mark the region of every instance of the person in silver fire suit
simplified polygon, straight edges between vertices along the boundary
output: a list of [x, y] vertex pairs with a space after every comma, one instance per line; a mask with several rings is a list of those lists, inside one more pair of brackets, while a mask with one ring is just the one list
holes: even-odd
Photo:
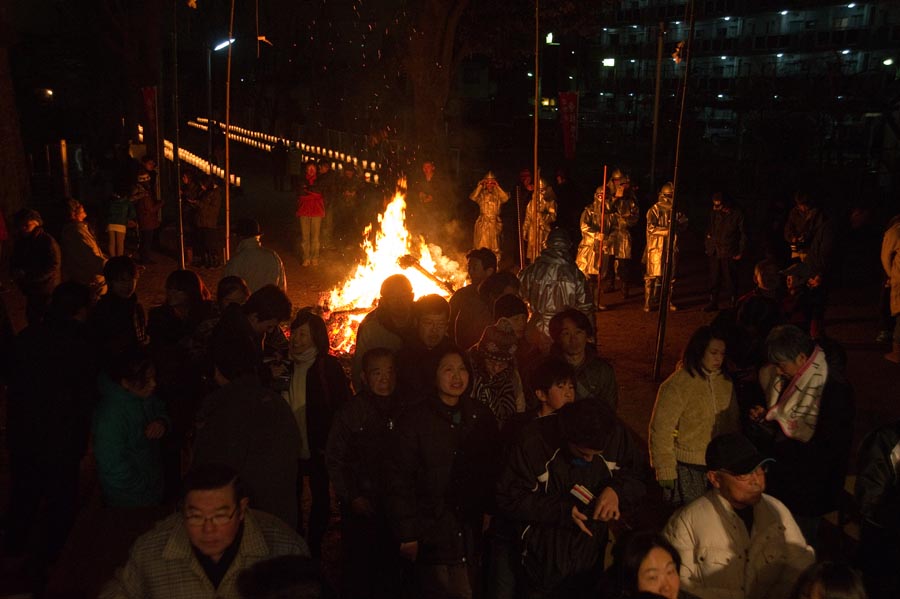
[[485, 247], [491, 250], [499, 257], [500, 253], [500, 237], [502, 229], [500, 214], [501, 205], [508, 201], [510, 195], [502, 189], [493, 173], [489, 171], [469, 196], [470, 200], [478, 204], [481, 213], [475, 223], [473, 248], [480, 248]]
[[519, 273], [521, 285], [521, 297], [528, 302], [532, 315], [528, 326], [539, 334], [537, 341], [544, 347], [550, 348], [549, 323], [553, 316], [567, 308], [574, 308], [593, 318], [594, 307], [588, 294], [585, 276], [570, 258], [571, 242], [565, 230], [557, 228], [550, 232], [547, 241], [547, 246], [533, 263]]
[[[619, 169], [615, 169], [605, 191], [602, 187], [598, 187], [594, 195], [594, 202], [585, 208], [582, 214], [580, 224], [582, 235], [582, 240], [577, 252], [576, 261], [579, 267], [588, 278], [599, 276], [600, 281], [608, 281], [603, 290], [605, 294], [616, 290], [615, 279], [619, 279], [624, 297], [628, 299], [629, 283], [629, 270], [633, 244], [629, 228], [638, 222], [638, 206], [630, 187], [628, 178]], [[604, 198], [606, 202], [605, 208], [603, 204]]]
[[[644, 311], [649, 312], [654, 305], [658, 304], [662, 282], [662, 277], [665, 267], [665, 258], [670, 221], [672, 217], [672, 204], [674, 197], [674, 185], [670, 182], [663, 185], [660, 190], [657, 203], [648, 210], [646, 218], [647, 224], [647, 239], [644, 258], [646, 268], [644, 280], [645, 288]], [[687, 217], [681, 213], [676, 213], [676, 233], [687, 226]], [[671, 286], [668, 309], [672, 311], [677, 309], [671, 300]], [[677, 253], [677, 235], [672, 241]], [[675, 258], [676, 254], [673, 254], [673, 268], [676, 263]], [[673, 275], [670, 285], [674, 283]]]
[[552, 224], [557, 220], [557, 205], [555, 193], [544, 179], [540, 179], [537, 196], [529, 201], [526, 207], [523, 228], [523, 237], [525, 241], [526, 258], [532, 263], [536, 260], [546, 245]]

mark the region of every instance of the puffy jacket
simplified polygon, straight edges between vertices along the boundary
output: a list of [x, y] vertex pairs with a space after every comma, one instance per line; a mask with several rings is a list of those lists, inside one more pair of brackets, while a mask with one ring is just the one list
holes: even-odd
[[856, 502], [863, 518], [877, 526], [896, 532], [900, 532], [900, 512], [897, 508], [900, 503], [900, 421], [877, 429], [867, 435], [860, 446], [855, 491]]
[[481, 531], [483, 515], [492, 511], [493, 485], [499, 448], [499, 434], [493, 417], [488, 409], [467, 396], [461, 397], [458, 412], [448, 407], [434, 395], [411, 407], [398, 422], [388, 498], [389, 511], [396, 536], [401, 542], [419, 541], [419, 562], [429, 565], [462, 563], [473, 559], [477, 537]]
[[536, 260], [519, 273], [522, 290], [522, 296], [528, 303], [532, 311], [531, 323], [543, 333], [549, 335], [549, 322], [553, 316], [567, 308], [576, 308], [593, 319], [593, 304], [588, 295], [585, 276], [568, 257], [569, 248], [567, 244], [561, 243], [546, 248]]
[[651, 418], [648, 440], [652, 465], [659, 481], [676, 479], [676, 462], [697, 465], [705, 465], [705, 451], [712, 438], [720, 434], [739, 431], [739, 409], [736, 401], [732, 382], [719, 372], [708, 375], [691, 376], [686, 369], [680, 368], [660, 385]]
[[594, 537], [586, 535], [572, 522], [571, 511], [575, 505], [587, 510], [570, 492], [575, 484], [586, 486], [596, 497], [608, 486], [618, 494], [621, 511], [633, 509], [646, 492], [646, 465], [631, 436], [619, 420], [603, 454], [589, 462], [572, 457], [560, 432], [559, 419], [555, 414], [538, 419], [525, 427], [518, 442], [511, 449], [506, 466], [497, 484], [497, 506], [500, 514], [518, 523], [521, 534], [524, 571], [530, 586], [548, 593], [570, 577], [602, 565], [607, 535], [607, 524], [593, 519], [587, 523]]
[[62, 271], [64, 281], [72, 280], [89, 286], [95, 289], [102, 289], [105, 284], [103, 270], [106, 260], [98, 246], [97, 241], [85, 222], [70, 222], [63, 227], [60, 238], [60, 247], [62, 258]]
[[752, 534], [748, 534], [745, 524], [727, 501], [716, 490], [712, 490], [674, 514], [665, 528], [664, 534], [681, 556], [681, 587], [703, 599], [787, 599], [799, 575], [816, 560], [814, 551], [806, 542], [792, 515], [780, 501], [766, 494], [753, 508], [753, 523]]
[[169, 426], [163, 402], [155, 394], [145, 399], [132, 394], [106, 376], [101, 374], [99, 381], [102, 398], [95, 411], [93, 423], [93, 445], [97, 466], [97, 472], [107, 504], [119, 507], [149, 506], [158, 504], [162, 500], [163, 486], [160, 440], [150, 440], [145, 435], [146, 426], [156, 420], [163, 420]]

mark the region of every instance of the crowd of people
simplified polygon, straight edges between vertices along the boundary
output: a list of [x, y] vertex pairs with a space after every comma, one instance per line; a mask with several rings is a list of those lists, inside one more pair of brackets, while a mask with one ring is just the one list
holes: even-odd
[[[824, 515], [848, 510], [842, 494], [850, 460], [855, 405], [843, 348], [824, 333], [832, 230], [807, 194], [798, 193], [783, 234], [792, 255], [783, 265], [774, 254], [755, 266], [754, 289], [740, 296], [735, 264], [749, 251], [742, 213], [724, 193], [712, 195], [706, 239], [712, 323], [693, 332], [676, 369], [659, 387], [645, 444], [618, 419], [619, 389], [613, 365], [598, 353], [594, 326], [601, 293], [628, 292], [637, 275], [634, 236], [640, 210], [626, 174], [617, 169], [568, 227], [554, 225], [561, 210], [552, 185], [522, 177], [522, 188], [509, 195], [488, 171], [468, 198], [480, 209], [466, 263], [471, 283], [449, 297], [416, 294], [402, 273], [383, 280], [377, 305], [360, 323], [352, 356], [332, 356], [326, 317], [316, 306], [294, 310], [278, 253], [261, 245], [259, 224], [243, 219], [235, 229], [241, 241], [212, 294], [198, 271], [174, 270], [165, 281], [165, 302], [146, 311], [135, 291], [141, 268], [123, 249], [122, 236], [136, 218], [144, 264], [160, 222], [148, 171], [141, 171], [129, 202], [111, 201], [105, 255], [86, 225], [83, 205], [68, 201], [69, 221], [57, 244], [33, 209], [16, 213], [12, 269], [27, 303], [27, 327], [15, 335], [8, 325], [1, 332], [11, 483], [3, 551], [10, 557], [34, 552], [29, 540], [40, 535], [35, 561], [46, 566], [58, 558], [75, 519], [81, 459], [92, 454], [105, 505], [123, 510], [177, 504], [176, 512], [139, 537], [101, 597], [376, 597], [479, 598], [631, 597], [704, 598], [896, 597], [900, 590], [896, 566], [900, 545], [899, 424], [872, 431], [860, 451], [855, 497], [862, 527], [856, 566], [817, 560]], [[644, 310], [676, 309], [669, 286], [685, 217], [673, 209], [675, 187], [666, 182], [646, 215]], [[339, 196], [334, 174], [310, 164], [297, 190], [302, 266], [317, 266], [321, 246], [347, 229], [347, 213], [335, 208], [329, 223], [326, 198]], [[204, 266], [219, 266], [217, 186], [207, 181], [194, 202], [197, 256]], [[499, 268], [504, 242], [503, 204], [523, 201], [522, 245], [529, 264], [516, 274]], [[410, 219], [430, 220], [442, 188], [432, 163], [411, 193]], [[340, 515], [340, 575], [328, 580], [319, 567], [334, 501]], [[883, 258], [892, 308], [900, 282], [896, 221], [885, 236]], [[299, 507], [308, 486], [309, 510]], [[723, 289], [729, 306], [718, 310]]]

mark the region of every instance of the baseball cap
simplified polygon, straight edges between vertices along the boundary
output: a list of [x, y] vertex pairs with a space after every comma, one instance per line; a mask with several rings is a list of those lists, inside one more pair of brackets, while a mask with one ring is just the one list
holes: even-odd
[[706, 463], [709, 470], [722, 470], [735, 475], [741, 475], [750, 473], [763, 464], [774, 461], [770, 458], [764, 457], [748, 438], [738, 433], [729, 433], [715, 437], [709, 444], [706, 451]]

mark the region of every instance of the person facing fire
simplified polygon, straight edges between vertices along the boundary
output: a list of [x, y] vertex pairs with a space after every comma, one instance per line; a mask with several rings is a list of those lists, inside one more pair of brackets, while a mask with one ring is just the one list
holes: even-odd
[[[644, 259], [646, 264], [646, 270], [644, 279], [645, 287], [645, 298], [643, 310], [648, 313], [659, 301], [663, 273], [665, 269], [666, 251], [675, 189], [673, 183], [664, 183], [660, 190], [657, 203], [650, 208], [647, 213], [647, 240]], [[681, 229], [685, 227], [688, 219], [681, 213], [676, 213], [676, 229]], [[677, 309], [671, 300], [671, 293], [674, 280], [674, 275], [670, 284], [669, 310], [673, 311]], [[673, 240], [677, 252], [677, 235]], [[675, 264], [673, 252], [673, 268]]]
[[523, 235], [525, 242], [525, 251], [527, 260], [534, 262], [546, 246], [551, 227], [557, 217], [557, 204], [555, 194], [544, 179], [540, 179], [538, 187], [538, 193], [526, 206], [523, 228]]
[[404, 275], [396, 274], [385, 279], [381, 286], [378, 307], [369, 313], [361, 322], [356, 333], [356, 346], [351, 365], [353, 386], [356, 392], [362, 389], [362, 358], [368, 350], [378, 347], [385, 347], [394, 351], [401, 349], [407, 341], [414, 337], [415, 333], [412, 329], [412, 316], [414, 295], [411, 283]]
[[493, 173], [489, 171], [468, 198], [479, 205], [480, 214], [475, 224], [473, 248], [487, 247], [499, 256], [500, 252], [500, 238], [502, 230], [502, 222], [500, 218], [501, 205], [508, 201], [510, 195], [502, 189]]

